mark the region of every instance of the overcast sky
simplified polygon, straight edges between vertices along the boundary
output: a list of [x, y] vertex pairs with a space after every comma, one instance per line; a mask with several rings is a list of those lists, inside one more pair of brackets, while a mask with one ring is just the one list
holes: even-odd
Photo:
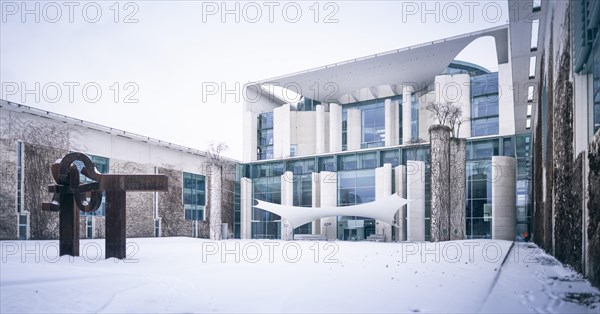
[[[0, 40], [0, 98], [194, 148], [205, 149], [210, 141], [227, 143], [230, 148], [224, 155], [238, 159], [242, 157], [242, 99], [231, 94], [223, 101], [220, 94], [203, 96], [202, 86], [215, 85], [232, 90], [246, 83], [386, 51], [506, 24], [508, 20], [508, 7], [505, 1], [492, 2], [368, 1], [227, 2], [223, 8], [222, 2], [179, 1], [109, 2], [27, 2], [1, 1]], [[462, 52], [458, 59], [477, 63], [492, 70], [497, 70], [495, 51], [492, 38], [481, 38]]]

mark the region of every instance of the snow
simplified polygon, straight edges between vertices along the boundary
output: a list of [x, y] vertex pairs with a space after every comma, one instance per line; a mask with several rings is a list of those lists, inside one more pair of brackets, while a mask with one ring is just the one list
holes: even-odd
[[[511, 251], [512, 241], [472, 240], [432, 243], [317, 242], [301, 241], [237, 240], [213, 241], [190, 238], [128, 238], [128, 260], [103, 259], [104, 240], [81, 240], [81, 257], [57, 256], [58, 241], [3, 241], [0, 265], [0, 313], [25, 312], [340, 312], [550, 312], [554, 311], [599, 313], [600, 303], [598, 290], [531, 244], [515, 244]], [[566, 292], [585, 292], [591, 296], [589, 305], [565, 301]]]

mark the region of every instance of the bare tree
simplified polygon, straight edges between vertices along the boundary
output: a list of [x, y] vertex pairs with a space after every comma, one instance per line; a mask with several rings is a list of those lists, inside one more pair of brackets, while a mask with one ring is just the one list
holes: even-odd
[[426, 109], [432, 113], [439, 124], [448, 126], [451, 130], [451, 136], [457, 138], [459, 134], [460, 127], [465, 120], [463, 116], [463, 109], [459, 104], [447, 102], [443, 103], [437, 102], [427, 104]]

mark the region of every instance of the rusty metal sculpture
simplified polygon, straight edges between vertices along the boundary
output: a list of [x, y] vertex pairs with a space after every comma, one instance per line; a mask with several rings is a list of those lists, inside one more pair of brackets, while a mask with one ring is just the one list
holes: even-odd
[[[49, 203], [43, 203], [42, 210], [59, 211], [59, 229], [60, 255], [79, 256], [79, 210], [86, 212], [94, 212], [100, 207], [102, 200], [102, 194], [106, 192], [105, 253], [105, 258], [114, 257], [120, 259], [126, 258], [126, 191], [168, 191], [168, 181], [166, 175], [134, 175], [102, 174], [98, 173], [92, 160], [83, 153], [73, 152], [58, 160], [51, 167], [53, 177], [57, 184], [49, 186], [49, 192], [54, 193], [53, 200]], [[73, 162], [78, 161], [83, 162], [82, 174], [95, 182], [80, 184], [80, 172]]]

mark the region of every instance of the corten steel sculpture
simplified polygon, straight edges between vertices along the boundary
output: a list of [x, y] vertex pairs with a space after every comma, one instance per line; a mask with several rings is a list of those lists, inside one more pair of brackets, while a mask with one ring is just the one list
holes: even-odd
[[[82, 153], [73, 152], [58, 160], [51, 167], [53, 177], [57, 184], [49, 186], [49, 192], [54, 193], [51, 203], [43, 203], [42, 210], [59, 211], [59, 229], [60, 255], [79, 256], [79, 210], [86, 212], [95, 212], [102, 203], [102, 193], [106, 193], [105, 258], [115, 257], [123, 260], [126, 256], [126, 191], [168, 191], [168, 181], [166, 175], [133, 175], [101, 174], [97, 172], [94, 164], [88, 156]], [[80, 184], [80, 172], [74, 164], [75, 161], [80, 161], [84, 164], [81, 173], [95, 182]]]

